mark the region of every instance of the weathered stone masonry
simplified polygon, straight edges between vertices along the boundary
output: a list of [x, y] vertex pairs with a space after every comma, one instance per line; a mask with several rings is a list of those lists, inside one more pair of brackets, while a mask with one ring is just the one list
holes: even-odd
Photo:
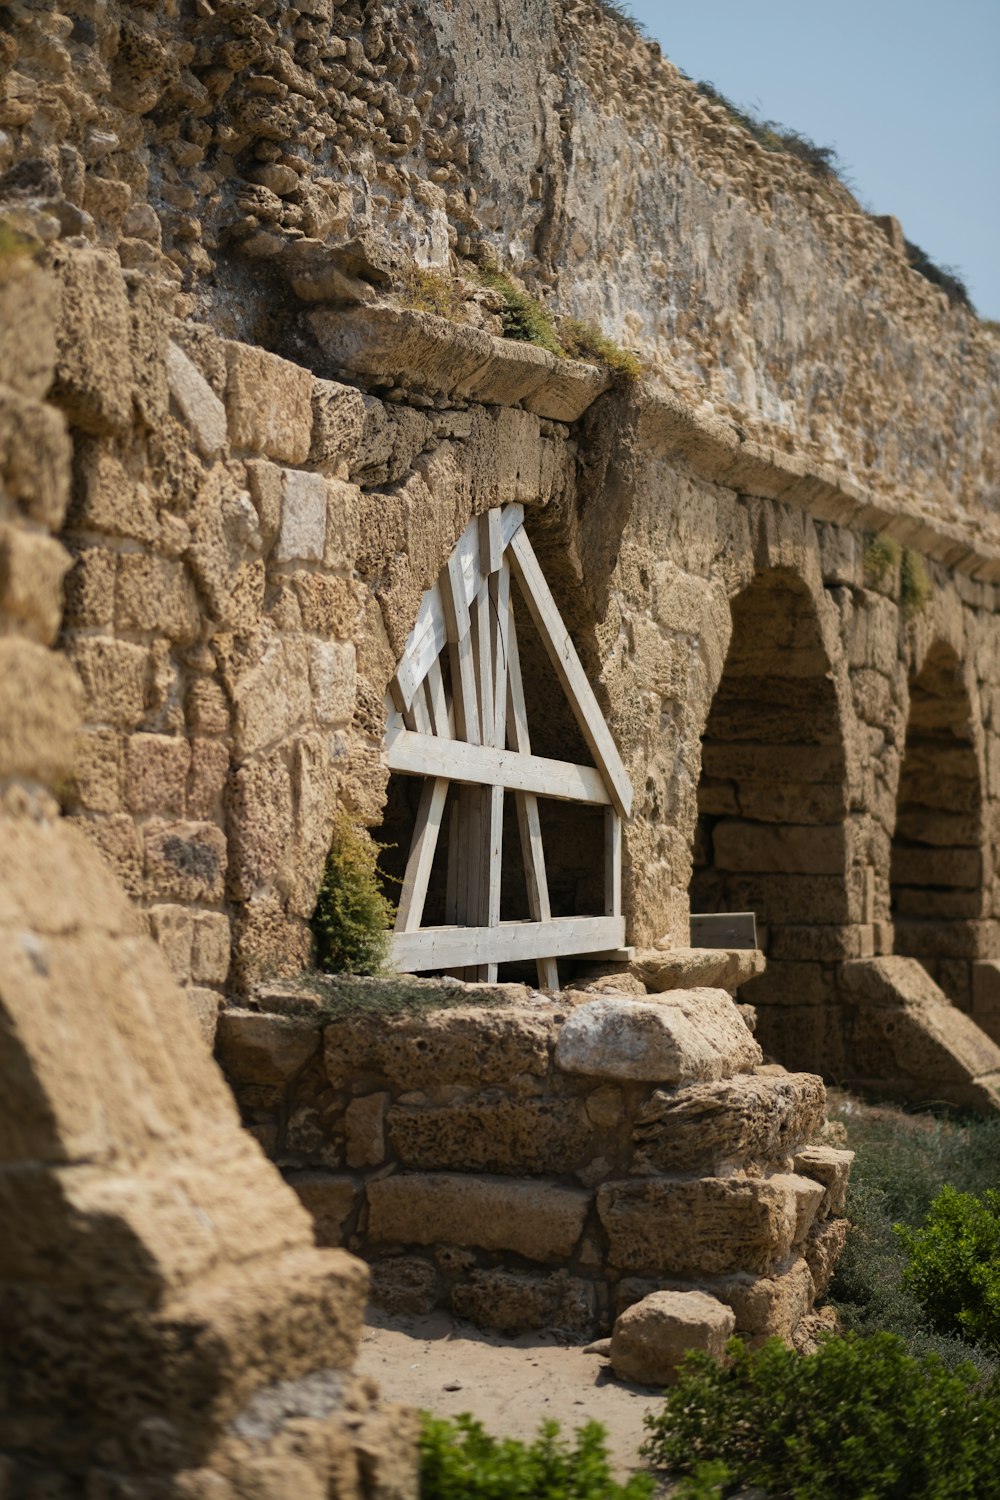
[[[358, 1261], [312, 1245], [308, 1220], [247, 1137], [198, 1038], [216, 1032], [245, 1120], [313, 1202], [321, 1239], [364, 1249], [388, 1298], [584, 1328], [664, 1280], [712, 1286], [746, 1332], [792, 1331], [833, 1264], [844, 1164], [800, 1149], [823, 1116], [817, 1072], [916, 1099], [995, 1109], [1000, 1078], [998, 496], [997, 336], [906, 267], [896, 226], [867, 218], [839, 184], [755, 145], [652, 48], [590, 1], [521, 7], [320, 0], [13, 2], [0, 7], [0, 618], [4, 1110], [1, 1188], [14, 1233], [3, 1254], [3, 1483], [123, 1486], [138, 1495], [409, 1495], [414, 1484], [411, 1432], [350, 1377], [366, 1284]], [[637, 953], [631, 1001], [577, 993], [488, 1012], [451, 1082], [395, 1072], [364, 1030], [257, 1011], [309, 962], [309, 919], [337, 807], [376, 828], [385, 816], [384, 697], [418, 608], [472, 515], [517, 501], [637, 793], [625, 839], [626, 915]], [[768, 967], [740, 991], [758, 1009], [758, 1041], [794, 1074], [767, 1071], [727, 1000], [739, 1054], [711, 1075], [616, 1080], [563, 1065], [562, 1039], [596, 1003], [638, 1022], [682, 1007], [641, 998], [705, 964], [684, 950], [691, 903], [756, 911]], [[639, 387], [613, 387], [603, 371], [501, 338], [504, 301], [478, 274], [487, 262], [518, 274], [556, 313], [594, 320], [645, 359]], [[481, 1078], [476, 1059], [493, 1025], [541, 1040], [526, 1067]], [[555, 1238], [497, 1246], [482, 1227], [505, 1201], [519, 1207]], [[567, 837], [551, 852], [553, 889], [577, 895], [580, 849]], [[724, 1199], [735, 1259], [709, 1266], [715, 1210]], [[682, 1264], [663, 1245], [689, 1215], [706, 1229]], [[691, 1117], [720, 1129], [712, 1159], [691, 1156]], [[428, 1245], [414, 1230], [434, 1203], [451, 1238]], [[551, 696], [541, 660], [530, 661], [529, 710]], [[708, 1034], [696, 1000], [686, 1020], [698, 1058]], [[443, 1010], [414, 1039], [428, 1043], [459, 1023]], [[473, 1195], [482, 1212], [448, 1217], [457, 1193]]]

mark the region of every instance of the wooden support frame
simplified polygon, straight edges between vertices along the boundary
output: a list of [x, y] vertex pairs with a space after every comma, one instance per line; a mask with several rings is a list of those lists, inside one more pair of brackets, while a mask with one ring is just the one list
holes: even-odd
[[[557, 958], [622, 950], [626, 933], [622, 905], [622, 825], [631, 808], [632, 789], [585, 672], [559, 613], [524, 528], [521, 506], [508, 505], [472, 519], [436, 583], [423, 596], [415, 625], [387, 695], [386, 763], [391, 771], [424, 778], [400, 899], [392, 947], [393, 961], [403, 970], [443, 969], [484, 980], [496, 980], [499, 963], [534, 958], [542, 986], [558, 989]], [[604, 916], [552, 917], [538, 797], [605, 808]], [[583, 766], [532, 755], [512, 596], [515, 581], [596, 764]], [[514, 799], [531, 922], [500, 921], [504, 800], [508, 792]], [[455, 787], [447, 829], [446, 927], [423, 927], [422, 916], [451, 786]]]

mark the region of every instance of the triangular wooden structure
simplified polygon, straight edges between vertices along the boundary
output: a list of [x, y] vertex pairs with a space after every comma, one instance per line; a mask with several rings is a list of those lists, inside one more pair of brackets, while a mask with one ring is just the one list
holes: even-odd
[[[386, 760], [391, 771], [425, 778], [402, 889], [392, 947], [393, 962], [400, 971], [445, 970], [492, 981], [504, 961], [535, 959], [541, 984], [558, 988], [557, 957], [618, 951], [625, 941], [621, 901], [621, 827], [631, 808], [632, 788], [578, 656], [566, 630], [524, 528], [522, 507], [511, 504], [472, 519], [436, 584], [426, 592], [387, 698]], [[605, 916], [551, 917], [538, 808], [539, 796], [605, 806]], [[512, 578], [519, 589], [595, 761], [596, 769], [532, 755], [511, 596]], [[515, 799], [531, 921], [500, 922], [503, 797], [510, 790]], [[447, 926], [421, 927], [423, 909], [450, 783], [461, 788], [449, 829]], [[440, 657], [447, 650], [451, 691], [446, 692]]]

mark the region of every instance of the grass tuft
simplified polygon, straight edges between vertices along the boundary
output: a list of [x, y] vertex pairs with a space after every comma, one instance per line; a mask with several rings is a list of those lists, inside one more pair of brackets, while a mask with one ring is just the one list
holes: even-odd
[[902, 550], [899, 543], [893, 538], [880, 533], [871, 539], [865, 549], [863, 560], [863, 566], [866, 579], [876, 584], [883, 584], [899, 564], [902, 556]]
[[593, 325], [574, 319], [565, 319], [560, 324], [560, 333], [566, 353], [573, 357], [597, 360], [624, 383], [635, 383], [643, 374], [643, 364], [636, 355], [624, 349], [615, 341]]
[[907, 549], [903, 552], [900, 571], [900, 601], [904, 618], [912, 619], [926, 608], [932, 594], [932, 585], [923, 560], [918, 554]]

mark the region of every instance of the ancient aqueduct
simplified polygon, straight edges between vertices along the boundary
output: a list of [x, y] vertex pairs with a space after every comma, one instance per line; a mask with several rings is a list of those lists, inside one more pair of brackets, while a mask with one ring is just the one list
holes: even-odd
[[[1000, 565], [997, 335], [908, 266], [898, 223], [864, 215], [844, 187], [786, 154], [766, 152], [624, 23], [589, 0], [407, 0], [16, 1], [0, 6], [0, 777], [1, 1493], [204, 1497], [413, 1495], [413, 1423], [351, 1374], [369, 1276], [390, 1304], [452, 1308], [511, 1328], [558, 1323], [587, 1335], [657, 1284], [709, 1288], [748, 1333], [793, 1333], [824, 1286], [843, 1239], [843, 1161], [806, 1143], [824, 1121], [823, 1079], [986, 1112], [1000, 1106]], [[339, 808], [394, 842], [405, 885], [395, 948], [400, 968], [464, 973], [469, 1003], [375, 1022], [334, 1020], [309, 982], [310, 918]], [[638, 383], [508, 337], [484, 265], [514, 275], [558, 314], [598, 326], [643, 359]], [[690, 913], [755, 913], [760, 952], [691, 952]]]

